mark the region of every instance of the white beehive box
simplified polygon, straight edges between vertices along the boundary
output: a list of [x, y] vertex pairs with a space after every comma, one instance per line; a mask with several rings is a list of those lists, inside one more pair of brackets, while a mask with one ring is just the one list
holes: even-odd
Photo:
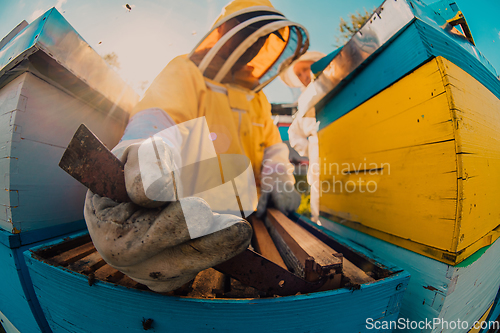
[[83, 206], [85, 189], [57, 166], [66, 147], [79, 125], [85, 123], [110, 149], [118, 142], [128, 121], [129, 112], [138, 100], [138, 95], [128, 86], [121, 79], [69, 24], [56, 9], [51, 9], [25, 28], [4, 45], [0, 52], [0, 184], [0, 228], [13, 233], [19, 233], [51, 227], [49, 234], [54, 235], [66, 230], [62, 225], [80, 223], [83, 219]]

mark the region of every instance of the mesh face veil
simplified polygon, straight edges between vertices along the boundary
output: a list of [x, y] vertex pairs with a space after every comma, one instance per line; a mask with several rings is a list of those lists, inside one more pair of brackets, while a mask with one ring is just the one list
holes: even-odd
[[300, 25], [287, 20], [283, 14], [271, 7], [265, 6], [250, 6], [236, 11], [219, 19], [214, 26], [198, 44], [188, 56], [196, 64], [204, 76], [219, 83], [231, 83], [238, 84], [255, 91], [259, 91], [269, 83], [296, 59], [306, 52], [309, 45], [309, 38], [306, 29]]

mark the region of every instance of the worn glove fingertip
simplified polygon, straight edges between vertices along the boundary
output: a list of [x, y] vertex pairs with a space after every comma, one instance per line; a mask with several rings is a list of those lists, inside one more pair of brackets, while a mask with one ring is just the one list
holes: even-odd
[[253, 229], [249, 222], [245, 220], [241, 220], [235, 224], [236, 228], [235, 235], [238, 240], [243, 244], [243, 249], [246, 249], [250, 243], [251, 240], [253, 235]]
[[250, 243], [253, 234], [253, 230], [249, 222], [245, 220], [241, 219], [241, 220], [224, 229], [221, 230], [220, 241], [224, 244], [230, 248], [233, 248], [234, 255], [238, 254], [248, 247]]

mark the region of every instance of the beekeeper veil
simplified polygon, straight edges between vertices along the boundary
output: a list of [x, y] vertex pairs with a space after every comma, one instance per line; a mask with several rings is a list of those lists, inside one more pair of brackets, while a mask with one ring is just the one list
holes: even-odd
[[283, 70], [306, 51], [309, 45], [309, 38], [306, 29], [298, 24], [287, 20], [283, 14], [272, 7], [271, 3], [266, 0], [235, 0], [226, 6], [212, 28], [198, 44], [188, 56], [196, 64], [205, 77], [219, 83], [231, 83], [243, 86], [254, 91], [259, 91], [275, 78]]

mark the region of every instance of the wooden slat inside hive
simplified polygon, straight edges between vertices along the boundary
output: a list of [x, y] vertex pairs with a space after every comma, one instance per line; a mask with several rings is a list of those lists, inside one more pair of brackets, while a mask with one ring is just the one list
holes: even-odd
[[301, 264], [306, 280], [312, 275], [322, 274], [322, 271], [338, 268], [340, 261], [343, 276], [347, 277], [349, 283], [360, 284], [367, 283], [375, 281], [375, 280], [336, 251], [310, 233], [302, 227], [288, 218], [282, 213], [275, 209], [268, 209], [268, 220], [271, 228], [274, 232], [273, 234], [275, 238], [281, 238], [275, 242], [279, 243], [281, 241], [286, 243], [288, 250], [286, 256], [293, 256], [293, 264]]
[[[97, 280], [108, 282], [130, 288], [141, 290], [150, 290], [144, 285], [139, 283], [107, 264], [96, 250], [88, 234], [74, 239], [69, 239], [61, 244], [40, 250], [37, 254], [50, 264], [64, 267], [78, 273], [86, 275], [91, 286]], [[196, 278], [177, 290], [164, 294], [169, 295], [184, 296], [200, 298], [245, 298], [272, 297], [268, 295], [245, 285], [213, 269], [209, 268], [199, 273]], [[278, 249], [280, 245], [276, 245], [271, 238], [265, 225], [261, 220], [251, 217], [250, 220], [254, 228], [254, 237], [252, 243], [255, 250], [267, 258], [272, 258], [273, 262], [287, 269]], [[373, 279], [353, 264], [344, 258], [343, 274], [348, 277], [351, 281], [359, 284], [374, 281]], [[292, 221], [283, 221], [286, 217], [280, 215], [279, 219], [284, 223], [291, 223], [293, 230], [303, 233], [300, 237], [305, 237], [308, 241], [318, 242], [318, 244], [313, 244], [311, 248], [319, 248], [328, 252], [330, 256], [336, 252], [329, 248], [322, 242]], [[329, 261], [337, 264], [338, 258], [334, 257]]]
[[83, 244], [72, 242], [74, 248], [62, 245], [60, 246], [64, 249], [61, 253], [56, 249], [55, 255], [51, 256], [50, 250], [47, 254], [50, 256], [43, 257], [51, 264], [61, 266], [76, 272], [86, 275], [89, 280], [89, 284], [93, 284], [96, 279], [99, 280], [113, 283], [130, 288], [142, 290], [146, 290], [147, 287], [135, 281], [109, 265], [105, 262], [95, 248], [90, 238], [86, 236], [79, 239]]

